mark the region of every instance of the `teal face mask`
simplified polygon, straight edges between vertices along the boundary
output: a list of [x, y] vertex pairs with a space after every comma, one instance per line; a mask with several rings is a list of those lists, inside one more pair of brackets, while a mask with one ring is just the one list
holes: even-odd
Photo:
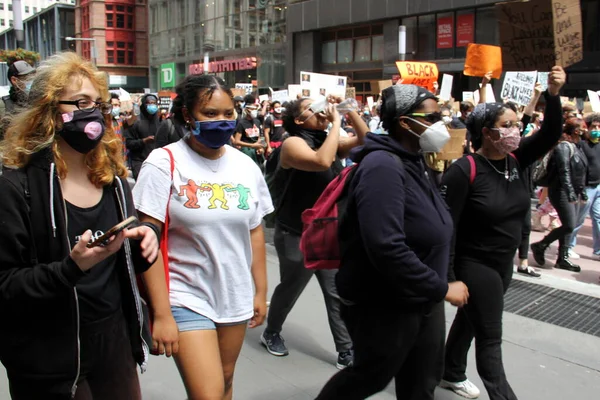
[[597, 143], [600, 141], [600, 129], [595, 129], [590, 131], [590, 137], [592, 142]]

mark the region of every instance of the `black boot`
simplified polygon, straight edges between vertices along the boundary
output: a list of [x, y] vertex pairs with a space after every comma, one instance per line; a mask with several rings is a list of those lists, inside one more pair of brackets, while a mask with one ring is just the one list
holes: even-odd
[[542, 242], [537, 242], [530, 245], [534, 259], [539, 266], [543, 267], [545, 263], [545, 251], [550, 246]]
[[580, 272], [582, 268], [578, 265], [574, 264], [569, 260], [568, 255], [568, 246], [559, 246], [558, 257], [557, 261], [554, 267], [557, 268], [566, 270], [574, 272]]

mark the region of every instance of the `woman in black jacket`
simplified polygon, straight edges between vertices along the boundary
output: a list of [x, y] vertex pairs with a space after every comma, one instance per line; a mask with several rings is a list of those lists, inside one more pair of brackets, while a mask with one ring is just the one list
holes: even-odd
[[172, 116], [161, 123], [156, 134], [155, 143], [155, 148], [160, 148], [172, 143], [176, 142], [183, 138], [186, 134], [186, 130], [184, 128], [186, 124], [185, 119], [182, 112], [183, 106], [181, 103], [181, 97], [178, 92], [178, 97], [173, 100], [171, 110]]
[[442, 188], [455, 223], [455, 243], [449, 271], [449, 281], [459, 279], [469, 287], [469, 303], [458, 311], [447, 340], [443, 386], [467, 398], [477, 398], [480, 392], [466, 377], [466, 361], [471, 342], [475, 338], [477, 368], [491, 400], [513, 400], [517, 398], [507, 380], [501, 356], [503, 299], [512, 277], [514, 256], [521, 239], [521, 229], [527, 210], [531, 206], [528, 185], [525, 181], [523, 171], [555, 146], [561, 135], [562, 123], [559, 92], [565, 81], [565, 73], [561, 67], [554, 67], [549, 78], [548, 90], [544, 94], [546, 101], [545, 119], [541, 131], [521, 140], [520, 133], [522, 125], [514, 111], [502, 103], [479, 104], [466, 122], [477, 154], [460, 159], [451, 166], [443, 177]]
[[575, 272], [581, 272], [580, 266], [571, 262], [569, 258], [569, 244], [570, 237], [576, 227], [577, 219], [577, 203], [587, 203], [587, 196], [585, 188], [586, 184], [588, 161], [581, 148], [577, 145], [581, 140], [583, 120], [576, 118], [570, 118], [565, 122], [562, 140], [554, 150], [548, 164], [548, 172], [549, 184], [548, 195], [551, 203], [557, 211], [561, 222], [561, 226], [551, 231], [539, 242], [533, 243], [531, 247], [535, 261], [542, 267], [545, 263], [545, 251], [554, 241], [559, 240], [558, 257], [554, 267]]
[[111, 108], [105, 75], [71, 51], [53, 56], [39, 67], [29, 96], [30, 108], [14, 117], [2, 146], [4, 164], [14, 168], [0, 176], [0, 316], [3, 323], [0, 332], [0, 360], [6, 368], [13, 400], [112, 399], [141, 399], [136, 363], [143, 369], [147, 361], [148, 347], [141, 337], [142, 321], [141, 306], [134, 274], [146, 270], [158, 255], [158, 239], [153, 228], [146, 226], [125, 230], [101, 247], [87, 248], [89, 243], [135, 212], [127, 181], [120, 141], [113, 132], [110, 116]]
[[354, 342], [355, 363], [333, 377], [318, 396], [317, 400], [360, 400], [383, 390], [395, 378], [397, 399], [433, 400], [435, 388], [441, 379], [445, 333], [444, 298], [458, 306], [464, 305], [468, 297], [467, 287], [461, 282], [447, 283], [447, 267], [453, 229], [452, 219], [442, 198], [425, 168], [422, 152], [439, 152], [450, 138], [434, 95], [426, 90], [413, 85], [394, 85], [384, 90], [381, 110], [383, 127], [390, 135], [368, 134], [365, 146], [351, 158], [360, 163], [350, 183], [347, 213], [339, 230], [342, 247], [342, 263], [336, 279], [338, 291], [343, 303], [342, 314]]

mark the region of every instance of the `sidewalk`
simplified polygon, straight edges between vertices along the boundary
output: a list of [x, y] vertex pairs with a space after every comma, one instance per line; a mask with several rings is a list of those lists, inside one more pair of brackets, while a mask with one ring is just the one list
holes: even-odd
[[[290, 351], [289, 357], [277, 358], [269, 355], [258, 342], [263, 328], [249, 331], [237, 366], [234, 399], [239, 400], [313, 400], [326, 381], [337, 372], [334, 365], [336, 358], [333, 342], [328, 326], [322, 294], [314, 278], [301, 297], [289, 317], [283, 333]], [[594, 400], [600, 397], [600, 338], [583, 334], [507, 313], [504, 320], [504, 340], [503, 351], [507, 374], [513, 388], [521, 400]], [[186, 394], [173, 361], [162, 357], [151, 357], [148, 372], [141, 376], [144, 400], [186, 400]], [[600, 297], [600, 286], [559, 279], [544, 271], [544, 276], [540, 283], [551, 285], [556, 284], [578, 288], [587, 288], [589, 294]], [[269, 289], [271, 294], [279, 279], [278, 264], [273, 247], [268, 245], [268, 263]], [[468, 376], [483, 392], [480, 399], [485, 400], [489, 399], [477, 374], [473, 351], [470, 352]], [[9, 399], [4, 370], [0, 368], [0, 400]], [[458, 400], [462, 398], [444, 390], [437, 390], [436, 400]], [[381, 400], [396, 399], [393, 384], [386, 391], [371, 398]], [[454, 317], [455, 308], [446, 306], [446, 317], [448, 329]], [[531, 281], [529, 278], [515, 278]]]

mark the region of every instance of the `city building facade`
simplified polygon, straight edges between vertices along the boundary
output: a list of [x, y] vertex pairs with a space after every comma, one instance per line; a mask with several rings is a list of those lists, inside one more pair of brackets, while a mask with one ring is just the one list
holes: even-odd
[[[370, 82], [377, 80], [398, 78], [398, 71], [395, 64], [399, 59], [399, 26], [406, 26], [406, 61], [435, 61], [441, 73], [453, 74], [454, 78], [453, 96], [461, 100], [462, 91], [477, 89], [480, 79], [462, 75], [468, 43], [500, 45], [500, 38], [494, 0], [415, 1], [411, 0], [335, 0], [333, 7], [331, 0], [307, 0], [290, 3], [287, 11], [286, 84], [299, 83], [301, 70], [347, 76], [349, 84], [355, 87], [359, 99], [376, 94]], [[587, 89], [600, 90], [600, 84], [600, 2], [596, 0], [581, 0], [582, 13], [584, 61], [570, 67], [567, 85], [564, 90], [565, 95], [585, 98]], [[500, 85], [494, 85], [494, 90], [500, 92]]]
[[[43, 9], [32, 16], [25, 18], [23, 22], [24, 36], [24, 44], [23, 48], [27, 50], [38, 52], [42, 59], [46, 58], [58, 52], [75, 49], [74, 43], [66, 41], [66, 38], [75, 34], [75, 6], [62, 2]], [[0, 48], [5, 49], [17, 49], [17, 43], [14, 28], [0, 32]]]
[[[22, 19], [25, 20], [41, 12], [47, 8], [58, 4], [63, 5], [75, 5], [76, 1], [74, 0], [21, 0], [22, 15]], [[12, 28], [14, 23], [13, 8], [13, 4], [12, 0], [0, 0], [0, 33], [1, 33]], [[4, 45], [1, 41], [0, 45]]]
[[172, 90], [187, 74], [207, 72], [222, 76], [230, 86], [236, 83], [254, 83], [262, 93], [272, 89], [284, 88], [287, 84], [285, 78], [286, 58], [286, 25], [288, 6], [295, 1], [285, 0], [149, 0], [150, 74], [151, 88], [155, 90]]
[[146, 0], [77, 0], [75, 11], [75, 36], [76, 51], [85, 58], [95, 62], [99, 69], [107, 73], [109, 77], [109, 87], [114, 88], [121, 88], [134, 92], [142, 92], [149, 87], [148, 76], [148, 12]]

